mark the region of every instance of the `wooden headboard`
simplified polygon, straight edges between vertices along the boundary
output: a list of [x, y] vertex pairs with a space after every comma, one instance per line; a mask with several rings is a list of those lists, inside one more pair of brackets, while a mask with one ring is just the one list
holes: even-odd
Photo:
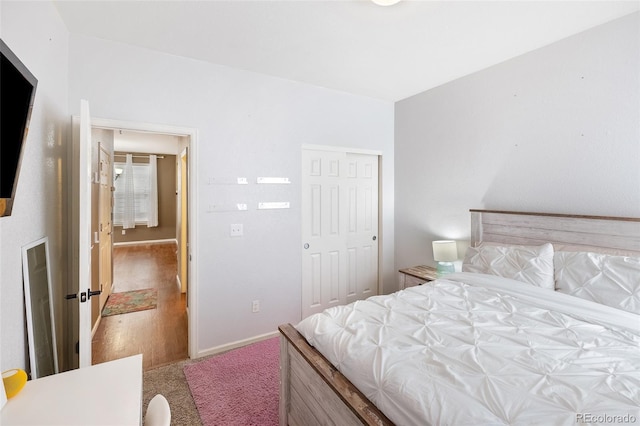
[[518, 245], [537, 245], [550, 242], [558, 249], [569, 247], [574, 250], [600, 251], [605, 253], [640, 256], [640, 218], [608, 217], [559, 214], [480, 210], [471, 209], [471, 246], [476, 246], [481, 242], [487, 242]]

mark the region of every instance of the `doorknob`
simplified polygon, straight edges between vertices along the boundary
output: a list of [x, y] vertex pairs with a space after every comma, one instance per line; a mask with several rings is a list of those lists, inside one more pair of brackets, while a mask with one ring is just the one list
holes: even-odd
[[307, 243], [305, 243], [304, 246], [305, 249], [309, 249], [310, 245]]
[[101, 290], [93, 291], [92, 292], [89, 288], [87, 291], [88, 297], [89, 300], [91, 297], [92, 296], [96, 296], [101, 294], [102, 292]]
[[373, 241], [376, 241], [377, 237], [375, 236], [373, 236], [372, 240], [373, 238]]

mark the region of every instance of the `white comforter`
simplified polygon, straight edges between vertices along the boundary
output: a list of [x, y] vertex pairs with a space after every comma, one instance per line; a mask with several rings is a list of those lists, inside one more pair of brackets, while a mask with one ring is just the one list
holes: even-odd
[[391, 294], [332, 308], [304, 319], [296, 328], [387, 416], [397, 425], [553, 425], [571, 425], [586, 423], [640, 423], [640, 316], [504, 278], [486, 275], [459, 273], [432, 283]]

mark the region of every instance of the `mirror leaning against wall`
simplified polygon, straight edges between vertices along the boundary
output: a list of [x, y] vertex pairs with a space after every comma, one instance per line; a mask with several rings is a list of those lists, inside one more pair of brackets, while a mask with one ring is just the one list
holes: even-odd
[[23, 274], [27, 320], [27, 326], [31, 379], [34, 379], [58, 373], [57, 347], [56, 342], [53, 306], [51, 302], [52, 288], [49, 265], [49, 259], [48, 236], [22, 247]]

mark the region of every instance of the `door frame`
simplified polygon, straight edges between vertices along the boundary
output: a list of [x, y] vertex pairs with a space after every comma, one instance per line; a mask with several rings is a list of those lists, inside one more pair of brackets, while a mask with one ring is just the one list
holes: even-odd
[[100, 118], [91, 117], [91, 127], [113, 130], [125, 130], [154, 133], [165, 134], [185, 137], [189, 138], [189, 154], [187, 158], [188, 171], [187, 175], [187, 190], [190, 195], [187, 206], [187, 214], [188, 232], [187, 239], [189, 243], [187, 274], [190, 278], [187, 304], [188, 338], [188, 352], [189, 358], [193, 358], [197, 353], [198, 344], [197, 299], [198, 288], [196, 256], [193, 249], [197, 246], [197, 213], [198, 209], [196, 192], [197, 184], [197, 166], [196, 162], [198, 143], [198, 129], [168, 125]]
[[338, 152], [358, 154], [374, 155], [378, 157], [378, 229], [377, 233], [378, 237], [378, 274], [377, 293], [378, 295], [383, 294], [384, 285], [383, 284], [383, 273], [382, 250], [384, 242], [384, 236], [382, 232], [383, 215], [383, 181], [382, 170], [383, 152], [379, 150], [375, 150], [338, 146], [307, 144], [301, 144], [301, 151], [308, 150]]
[[179, 286], [182, 293], [188, 293], [188, 268], [185, 269], [185, 265], [188, 265], [189, 249], [189, 220], [184, 220], [184, 210], [186, 210], [188, 216], [189, 209], [188, 205], [189, 195], [188, 179], [189, 179], [188, 167], [189, 157], [189, 147], [187, 146], [177, 155], [179, 184], [178, 193], [178, 206], [179, 214], [177, 215], [180, 219], [179, 227], [178, 231], [180, 244], [179, 251], [179, 258], [178, 262], [179, 268], [177, 274]]

